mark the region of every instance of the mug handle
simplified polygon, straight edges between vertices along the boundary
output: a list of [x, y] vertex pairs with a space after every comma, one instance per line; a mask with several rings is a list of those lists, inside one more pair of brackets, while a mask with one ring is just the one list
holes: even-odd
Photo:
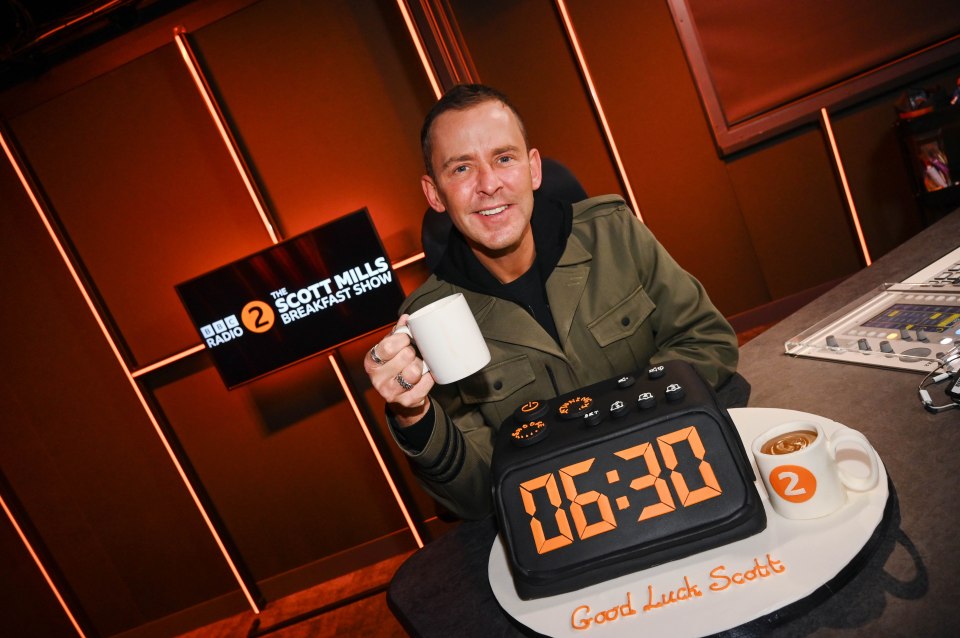
[[877, 453], [863, 434], [854, 430], [846, 430], [838, 433], [828, 439], [828, 446], [832, 457], [836, 462], [836, 451], [843, 444], [850, 444], [861, 449], [867, 456], [869, 468], [869, 474], [865, 477], [853, 475], [844, 471], [838, 466], [838, 473], [843, 484], [848, 488], [855, 491], [866, 491], [871, 489], [877, 484], [879, 477], [879, 467]]
[[[393, 333], [396, 334], [403, 334], [407, 335], [410, 339], [412, 344], [416, 344], [412, 333], [408, 326], [404, 326], [398, 326], [394, 328]], [[421, 358], [422, 366], [422, 370], [421, 374], [424, 375], [430, 371], [429, 367], [425, 360]]]

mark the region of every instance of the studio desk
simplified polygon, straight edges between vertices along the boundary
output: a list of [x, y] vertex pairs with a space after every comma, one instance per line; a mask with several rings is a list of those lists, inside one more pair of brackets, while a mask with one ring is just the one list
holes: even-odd
[[[797, 636], [960, 636], [960, 455], [960, 409], [933, 414], [923, 409], [916, 392], [923, 374], [794, 357], [784, 354], [784, 342], [882, 284], [901, 281], [960, 245], [960, 209], [946, 217], [749, 342], [741, 350], [740, 370], [753, 386], [749, 407], [783, 408], [818, 414], [865, 433], [881, 457], [892, 485], [888, 520], [880, 527], [870, 551], [815, 599], [763, 624], [728, 633], [732, 635]], [[387, 592], [390, 608], [411, 635], [432, 638], [526, 636], [500, 609], [487, 580], [488, 557], [496, 533], [493, 519], [464, 523], [411, 556], [397, 572]], [[938, 403], [945, 403], [941, 384], [932, 391]]]

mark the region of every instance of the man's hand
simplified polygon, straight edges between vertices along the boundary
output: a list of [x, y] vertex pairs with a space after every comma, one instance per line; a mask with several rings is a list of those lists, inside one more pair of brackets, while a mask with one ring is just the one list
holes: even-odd
[[[417, 356], [409, 336], [403, 333], [392, 332], [372, 348], [364, 358], [364, 368], [370, 378], [372, 385], [385, 400], [401, 427], [409, 426], [419, 421], [427, 412], [429, 408], [428, 393], [435, 383], [432, 374], [423, 374], [423, 361]], [[408, 315], [404, 314], [400, 317], [397, 327], [406, 325]]]

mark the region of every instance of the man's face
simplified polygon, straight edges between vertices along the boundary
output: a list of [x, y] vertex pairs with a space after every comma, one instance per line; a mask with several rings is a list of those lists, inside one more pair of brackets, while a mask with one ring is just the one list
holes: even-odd
[[509, 108], [497, 101], [488, 101], [467, 109], [446, 111], [435, 120], [431, 129], [433, 177], [422, 176], [422, 186], [430, 206], [439, 212], [446, 212], [472, 248], [494, 258], [511, 255], [523, 244], [532, 248], [532, 236], [528, 230], [533, 208], [533, 190], [539, 187], [541, 178], [540, 156], [536, 149], [528, 150], [517, 119]]

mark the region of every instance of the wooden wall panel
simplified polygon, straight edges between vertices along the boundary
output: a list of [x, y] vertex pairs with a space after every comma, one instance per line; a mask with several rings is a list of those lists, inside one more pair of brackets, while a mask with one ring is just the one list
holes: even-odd
[[375, 344], [390, 331], [386, 330], [346, 345], [339, 350], [346, 364], [344, 372], [354, 386], [360, 399], [370, 418], [369, 425], [380, 442], [391, 466], [391, 472], [403, 493], [404, 500], [411, 509], [416, 521], [428, 521], [437, 515], [437, 503], [419, 485], [411, 470], [410, 465], [405, 455], [393, 441], [385, 415], [385, 401], [370, 384], [369, 379], [363, 368], [363, 358]]
[[228, 392], [205, 354], [150, 375], [150, 386], [219, 514], [255, 579], [264, 580], [406, 527], [326, 357], [316, 357]]
[[590, 195], [623, 192], [587, 95], [583, 88], [574, 58], [567, 44], [560, 21], [549, 0], [473, 2], [466, 0], [454, 0], [451, 4], [482, 82], [495, 87], [507, 94], [523, 116], [531, 145], [539, 149], [542, 155], [560, 161], [573, 171]]
[[10, 126], [131, 350], [137, 366], [153, 362], [200, 342], [175, 292], [173, 285], [268, 246], [271, 242], [188, 75], [172, 43], [15, 118]]
[[[0, 564], [4, 565], [0, 573], [0, 613], [3, 619], [3, 631], [22, 638], [76, 638], [76, 631], [21, 540], [14, 527], [0, 510]], [[0, 494], [9, 508], [20, 509], [12, 501], [13, 496], [7, 492], [5, 483], [0, 475]], [[18, 526], [31, 525], [22, 513], [18, 513]]]
[[[0, 466], [11, 488], [98, 633], [109, 635], [234, 591], [237, 587], [119, 365], [5, 158], [0, 168], [0, 200], [5, 204], [0, 220], [0, 292], [5, 311], [0, 314], [0, 346], [4, 354], [4, 369], [0, 379], [0, 400], [5, 408], [0, 424]], [[0, 610], [9, 603], [0, 599]]]
[[761, 145], [728, 161], [727, 169], [738, 196], [738, 201], [761, 265], [761, 270], [773, 298], [778, 299], [851, 274], [863, 266], [852, 223], [847, 213], [824, 135], [818, 127], [807, 126], [790, 135], [779, 138], [777, 144]]
[[394, 1], [305, 3], [296, 0], [264, 1], [195, 32], [193, 38], [207, 69], [285, 235], [290, 237], [366, 205], [391, 259], [398, 260], [420, 251], [420, 220], [426, 205], [418, 180], [424, 169], [418, 142], [421, 120], [435, 98]]
[[677, 261], [701, 281], [720, 310], [729, 316], [770, 300], [750, 234], [739, 209], [738, 195], [713, 147], [711, 135], [700, 109], [694, 84], [687, 73], [684, 56], [665, 2], [634, 3], [628, 1], [593, 3], [577, 0], [568, 2], [569, 10], [623, 159], [645, 221]]
[[[172, 42], [18, 115], [9, 124], [71, 241], [133, 355], [130, 364], [146, 364], [200, 342], [173, 290], [175, 284], [269, 245], [269, 238]], [[289, 232], [300, 232], [364, 205], [370, 206], [381, 234], [386, 226], [395, 257], [418, 251], [423, 201], [418, 182], [421, 171], [417, 134], [422, 113], [433, 99], [425, 80], [416, 76], [413, 49], [388, 3], [309, 5], [306, 18], [289, 3], [265, 1], [256, 7], [267, 14], [241, 14], [209, 27], [225, 53], [217, 68], [227, 78], [240, 78], [262, 63], [273, 93], [263, 102], [263, 87], [237, 85], [236, 104], [253, 108], [239, 138], [261, 180], [273, 176], [268, 195], [290, 203], [281, 222]], [[159, 417], [174, 438], [241, 562], [273, 591], [283, 591], [282, 576], [367, 544], [398, 535], [402, 551], [414, 547], [413, 538], [324, 355], [228, 393], [202, 353], [143, 377]], [[88, 339], [76, 332], [93, 321], [86, 309], [44, 315], [43, 328], [57, 331], [59, 339], [41, 352], [63, 381], [54, 401], [35, 407], [22, 397], [11, 412], [16, 423], [56, 422], [73, 437], [87, 436], [72, 464], [95, 450], [98, 463], [63, 470], [66, 441], [51, 455], [43, 435], [25, 426], [4, 438], [2, 465], [30, 507], [69, 495], [67, 508], [30, 515], [42, 530], [51, 526], [59, 564], [86, 603], [100, 633], [110, 635], [223, 596], [239, 596], [238, 588], [191, 503], [173, 518], [177, 530], [166, 530], [168, 511], [188, 497], [169, 464], [161, 469], [137, 452], [147, 444], [129, 440], [136, 432], [154, 436], [152, 454], [162, 451], [116, 360], [89, 357], [80, 344], [106, 344], [95, 331]], [[155, 532], [172, 545], [144, 546], [139, 537], [144, 507], [159, 521]], [[245, 58], [251, 29], [260, 34], [261, 20], [279, 25], [266, 47]], [[61, 268], [52, 253], [52, 274], [42, 270], [10, 279], [10, 286], [39, 286]], [[34, 395], [48, 396], [51, 388], [35, 375], [22, 375]], [[304, 77], [304, 59], [316, 64], [312, 86], [293, 80]], [[173, 490], [172, 494], [141, 488], [143, 479]], [[23, 339], [25, 353], [43, 339], [32, 333]], [[82, 539], [74, 548], [60, 547], [62, 535]], [[184, 552], [202, 577], [180, 567]], [[116, 485], [97, 474], [100, 466], [122, 483]], [[88, 411], [107, 420], [90, 429]], [[91, 401], [87, 412], [74, 409], [81, 396]], [[54, 321], [73, 321], [71, 330], [59, 330]], [[4, 385], [7, 399], [21, 391]], [[278, 104], [288, 104], [296, 113], [283, 113]], [[288, 67], [283, 77], [271, 63]]]

